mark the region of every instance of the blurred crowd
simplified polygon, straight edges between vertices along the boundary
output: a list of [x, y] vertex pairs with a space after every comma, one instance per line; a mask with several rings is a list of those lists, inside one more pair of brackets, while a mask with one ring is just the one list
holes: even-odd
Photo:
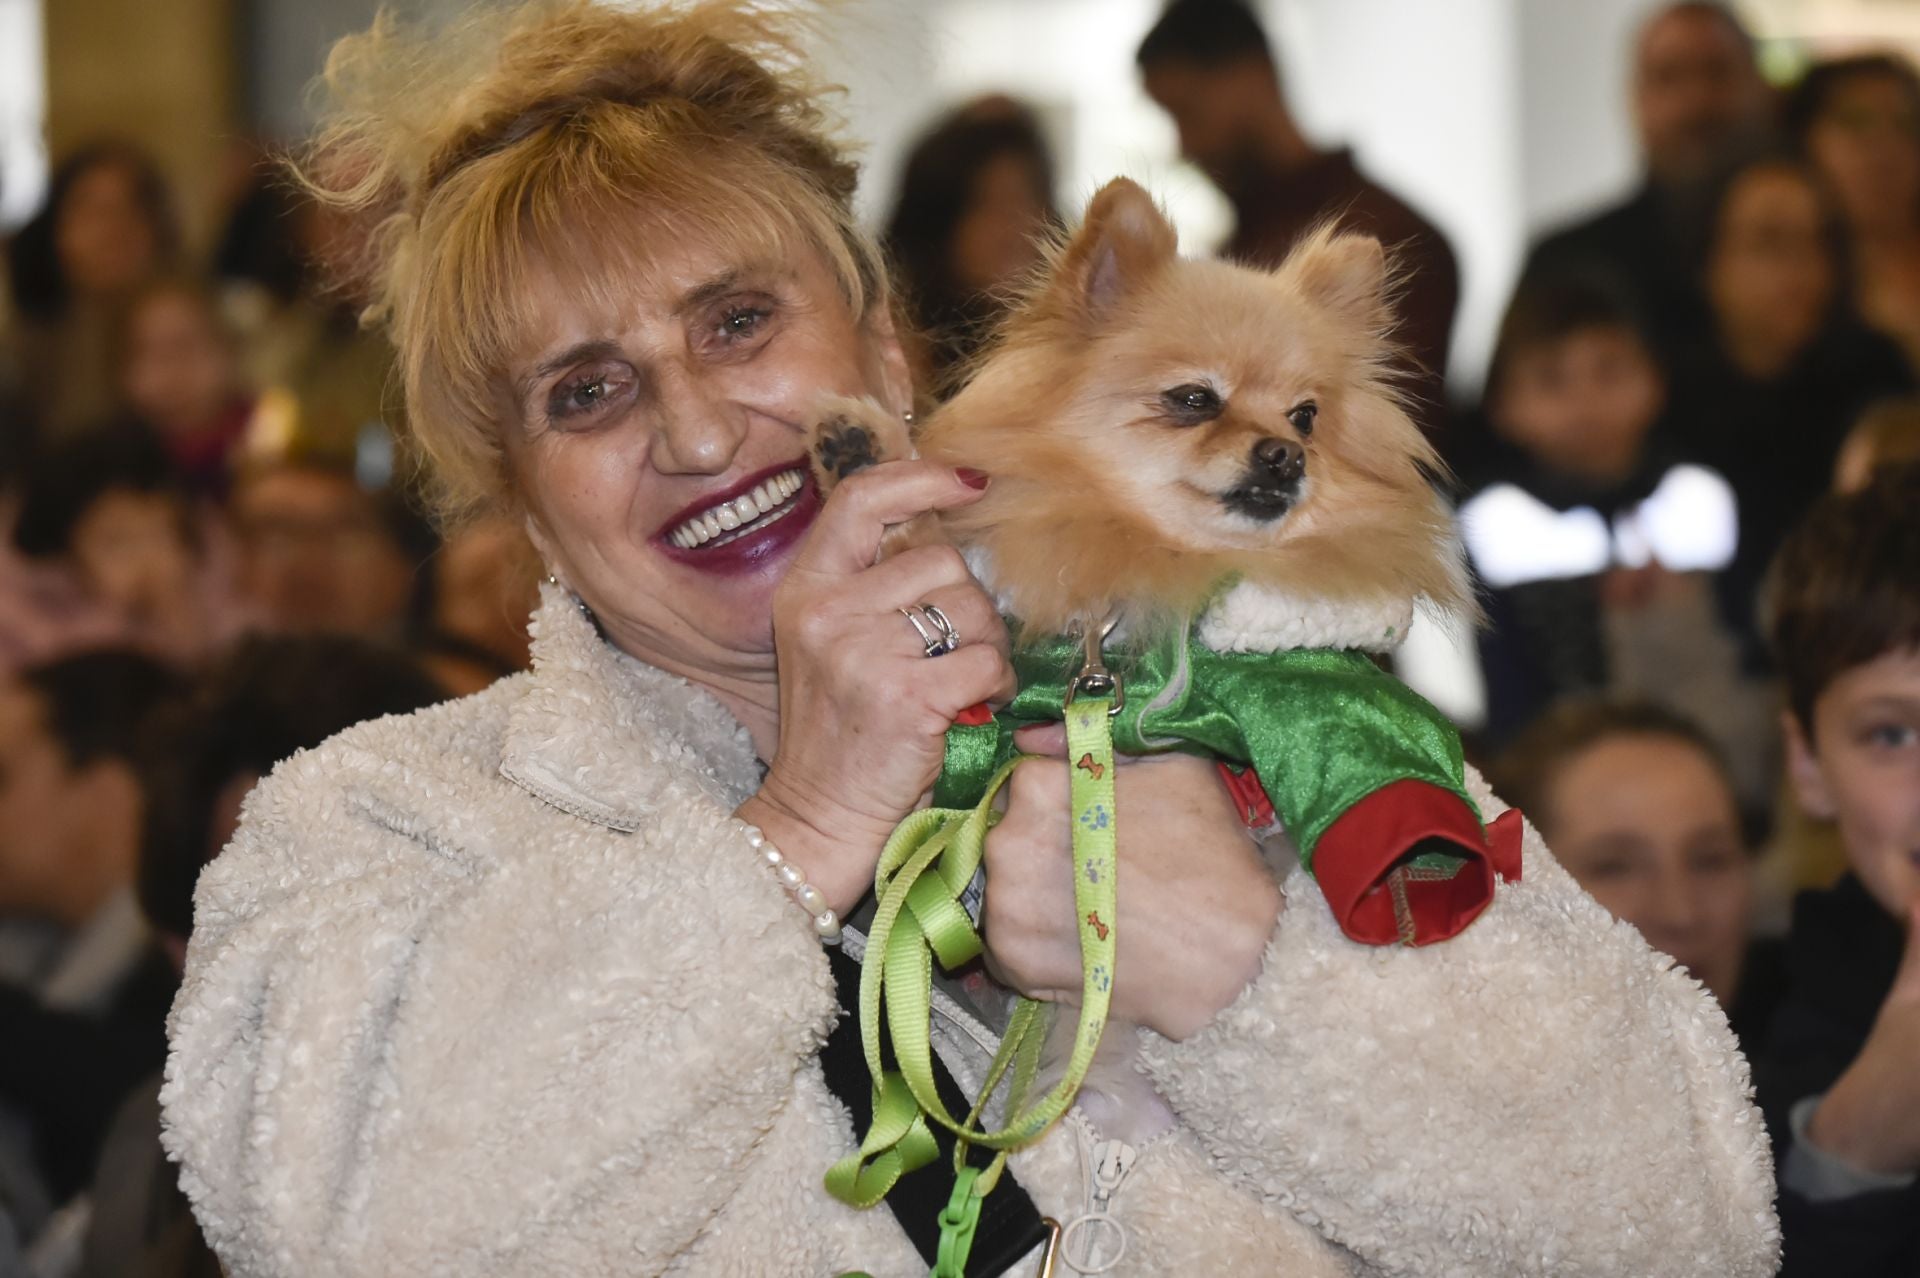
[[[1762, 78], [1752, 37], [1728, 7], [1689, 1], [1651, 11], [1624, 66], [1644, 165], [1636, 190], [1531, 246], [1475, 404], [1443, 383], [1460, 281], [1446, 237], [1341, 150], [1318, 147], [1296, 125], [1266, 31], [1232, 0], [1176, 0], [1138, 46], [1141, 83], [1177, 126], [1182, 152], [1220, 189], [1237, 215], [1224, 254], [1272, 266], [1302, 231], [1331, 216], [1382, 237], [1398, 261], [1408, 403], [1449, 464], [1462, 537], [1488, 616], [1473, 642], [1486, 690], [1486, 721], [1468, 725], [1470, 750], [1595, 897], [1708, 986], [1756, 1061], [1794, 1006], [1792, 892], [1864, 879], [1857, 848], [1815, 819], [1847, 816], [1782, 776], [1820, 773], [1817, 689], [1797, 721], [1767, 595], [1768, 569], [1824, 494], [1867, 491], [1920, 451], [1920, 74], [1891, 50], [1820, 62], [1785, 89]], [[225, 843], [248, 787], [279, 760], [354, 722], [471, 692], [524, 666], [537, 566], [519, 528], [498, 522], [437, 529], [425, 505], [384, 338], [363, 327], [352, 276], [358, 236], [260, 159], [205, 255], [182, 244], [166, 178], [136, 146], [105, 139], [60, 159], [43, 209], [7, 243], [0, 343], [0, 1043], [0, 1275], [215, 1274], [155, 1140], [164, 1017], [180, 972], [197, 870]], [[954, 387], [1062, 219], [1046, 135], [1033, 108], [998, 96], [965, 104], [934, 124], [907, 156], [884, 239], [898, 277], [915, 369], [929, 397]], [[1880, 938], [1866, 967], [1825, 970], [1859, 1009], [1836, 1067], [1790, 1101], [1832, 1086], [1880, 1017], [1904, 923], [1877, 894], [1843, 932]], [[1887, 1219], [1918, 1219], [1912, 1170], [1851, 1166], [1866, 1179], [1819, 1182], [1893, 1246], [1917, 1246]], [[1920, 612], [1920, 578], [1886, 583]], [[1779, 1117], [1783, 1152], [1810, 1120]]]

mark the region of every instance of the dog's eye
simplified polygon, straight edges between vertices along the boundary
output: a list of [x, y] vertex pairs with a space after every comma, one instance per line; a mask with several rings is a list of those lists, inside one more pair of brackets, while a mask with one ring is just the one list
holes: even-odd
[[1297, 433], [1304, 438], [1312, 434], [1318, 410], [1317, 404], [1311, 401], [1307, 401], [1291, 409], [1287, 414], [1289, 421]]
[[1163, 392], [1162, 400], [1178, 419], [1187, 425], [1213, 419], [1221, 413], [1223, 406], [1218, 394], [1210, 387], [1199, 384], [1185, 384]]

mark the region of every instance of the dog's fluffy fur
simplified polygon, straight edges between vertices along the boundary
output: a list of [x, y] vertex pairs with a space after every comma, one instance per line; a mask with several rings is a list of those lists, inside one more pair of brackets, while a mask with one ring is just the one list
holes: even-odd
[[[1194, 615], [1222, 581], [1233, 576], [1295, 596], [1340, 604], [1417, 598], [1443, 613], [1469, 617], [1473, 607], [1446, 509], [1433, 487], [1442, 464], [1401, 406], [1393, 378], [1388, 266], [1378, 241], [1325, 227], [1304, 238], [1276, 272], [1178, 256], [1175, 231], [1142, 187], [1120, 178], [1094, 196], [1081, 229], [1062, 245], [962, 391], [928, 420], [910, 444], [903, 427], [875, 404], [842, 399], [823, 408], [810, 451], [823, 491], [861, 462], [909, 455], [985, 471], [993, 481], [984, 499], [939, 517], [946, 536], [966, 549], [1004, 607], [1031, 633], [1056, 633], [1118, 612], [1136, 637]], [[1293, 456], [1305, 472], [1288, 485], [1255, 452], [1264, 441], [1270, 457]], [[903, 528], [888, 548], [928, 537], [925, 525]]]

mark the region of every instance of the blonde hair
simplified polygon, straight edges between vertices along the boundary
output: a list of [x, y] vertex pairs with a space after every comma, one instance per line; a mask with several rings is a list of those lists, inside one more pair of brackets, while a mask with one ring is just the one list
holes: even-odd
[[536, 0], [439, 30], [407, 29], [384, 13], [369, 31], [339, 41], [326, 64], [329, 119], [299, 170], [302, 183], [321, 202], [376, 222], [360, 261], [347, 266], [373, 297], [368, 316], [386, 323], [398, 352], [410, 426], [431, 465], [441, 513], [451, 521], [513, 499], [500, 437], [505, 363], [530, 335], [532, 285], [543, 278], [608, 315], [631, 298], [625, 287], [658, 244], [692, 235], [762, 257], [803, 245], [819, 252], [857, 317], [888, 301], [879, 253], [852, 213], [857, 168], [836, 139], [824, 103], [831, 90], [805, 74], [801, 47], [807, 16], [771, 10], [765, 0], [711, 0], [635, 10], [576, 0]]

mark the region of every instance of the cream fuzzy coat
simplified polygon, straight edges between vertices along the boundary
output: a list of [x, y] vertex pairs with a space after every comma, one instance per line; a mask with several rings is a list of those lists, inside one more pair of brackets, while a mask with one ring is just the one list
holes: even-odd
[[[285, 764], [249, 798], [241, 833], [201, 879], [185, 984], [172, 1015], [164, 1137], [206, 1233], [235, 1278], [401, 1275], [909, 1275], [925, 1270], [886, 1209], [858, 1213], [826, 1195], [820, 1176], [855, 1140], [813, 1057], [837, 1013], [828, 966], [808, 923], [765, 869], [730, 813], [757, 784], [749, 739], [714, 699], [612, 650], [565, 597], [550, 589], [536, 620], [535, 670], [460, 702], [359, 727]], [[1768, 1148], [1726, 1020], [1699, 987], [1581, 893], [1530, 832], [1524, 873], [1461, 938], [1420, 950], [1363, 948], [1344, 939], [1309, 881], [1294, 881], [1259, 978], [1204, 1033], [1178, 1044], [1145, 1033], [1141, 1060], [1180, 1122], [1144, 1149], [1110, 1208], [1128, 1243], [1114, 1274], [1746, 1276], [1772, 1273], [1777, 1248]], [[1087, 1209], [1085, 1161], [1098, 1136], [1077, 1111], [1014, 1164], [1042, 1211], [1069, 1220]], [[994, 1039], [944, 998], [935, 1041], [964, 1087], [975, 1088]]]

